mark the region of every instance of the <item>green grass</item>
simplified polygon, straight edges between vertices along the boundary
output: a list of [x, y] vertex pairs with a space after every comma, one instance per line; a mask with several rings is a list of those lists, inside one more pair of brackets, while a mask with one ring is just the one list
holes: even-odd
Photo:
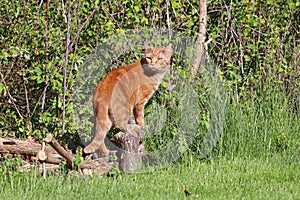
[[[202, 162], [190, 163], [183, 165], [178, 165], [154, 172], [130, 174], [121, 174], [115, 177], [88, 177], [86, 178], [70, 176], [49, 176], [45, 179], [37, 175], [30, 175], [15, 173], [9, 176], [2, 176], [0, 182], [0, 198], [3, 199], [186, 199], [289, 199], [300, 199], [300, 173], [299, 160], [294, 160], [280, 155], [271, 158], [261, 159], [252, 158], [246, 159], [237, 158], [231, 159], [220, 158]], [[184, 191], [185, 187], [190, 191], [191, 195], [186, 197]]]
[[253, 99], [241, 99], [237, 98], [228, 102], [226, 114], [226, 121], [224, 129], [224, 133], [221, 137], [219, 143], [218, 150], [222, 155], [231, 156], [237, 156], [246, 157], [250, 156], [255, 157], [265, 157], [280, 152], [285, 152], [287, 151], [292, 154], [296, 151], [300, 154], [300, 120], [299, 113], [297, 114], [297, 109], [294, 104], [295, 99], [286, 96], [282, 91], [271, 90], [265, 93], [265, 97], [258, 97], [252, 96]]
[[[195, 159], [193, 154], [185, 154], [181, 161], [163, 169], [146, 173], [120, 174], [113, 177], [86, 177], [64, 174], [55, 176], [49, 175], [44, 179], [40, 175], [15, 172], [9, 174], [1, 173], [0, 186], [0, 199], [152, 199], [263, 199], [300, 199], [300, 122], [299, 113], [293, 112], [300, 108], [294, 108], [295, 103], [293, 99], [287, 97], [282, 92], [270, 91], [264, 98], [240, 99], [231, 97], [227, 104], [226, 117], [224, 131], [213, 151], [208, 158], [201, 160]], [[191, 194], [186, 198], [184, 191], [187, 187]]]

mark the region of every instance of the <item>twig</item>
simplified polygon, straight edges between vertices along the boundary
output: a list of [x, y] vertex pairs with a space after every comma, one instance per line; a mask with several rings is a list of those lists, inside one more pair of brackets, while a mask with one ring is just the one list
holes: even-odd
[[30, 116], [31, 119], [33, 115], [34, 115], [35, 111], [36, 110], [38, 105], [39, 105], [39, 103], [44, 95], [42, 94], [46, 93], [47, 90], [49, 86], [49, 85], [50, 84], [46, 85], [43, 92], [40, 96], [32, 112]]
[[43, 0], [41, 0], [39, 4], [38, 11], [37, 12], [37, 16], [38, 16], [42, 6]]
[[172, 33], [170, 23], [169, 10], [168, 6], [169, 0], [166, 0], [166, 7], [167, 21], [169, 39], [171, 40], [172, 36]]
[[[79, 36], [83, 28], [88, 22], [93, 15], [99, 7], [97, 6], [95, 6], [93, 10], [88, 16], [86, 20], [82, 25], [77, 32], [77, 33], [73, 39], [72, 42], [67, 49], [65, 57], [63, 58], [61, 62], [64, 63], [66, 59], [67, 55], [68, 55], [72, 48], [79, 38]], [[61, 63], [58, 70], [59, 73], [61, 71], [62, 65]]]
[[64, 87], [63, 92], [63, 108], [62, 119], [63, 117], [62, 124], [62, 136], [64, 135], [65, 131], [65, 120], [66, 102], [66, 98], [67, 82], [66, 84], [67, 73], [68, 55], [69, 55], [68, 48], [68, 47], [70, 43], [70, 16], [71, 4], [69, 1], [68, 9], [67, 26], [68, 26], [67, 31], [66, 51], [66, 56], [64, 68], [64, 74], [63, 83]]
[[[48, 25], [49, 27], [48, 14], [48, 8], [49, 4], [48, 0], [46, 0], [46, 28], [45, 45], [46, 62], [46, 86], [50, 83], [47, 82], [49, 81], [48, 78], [49, 80], [48, 73], [48, 32], [49, 28]], [[41, 112], [43, 113], [44, 112], [44, 108], [45, 104], [46, 96], [47, 89], [45, 89], [43, 93], [42, 102]], [[44, 87], [46, 88], [48, 87]]]
[[3, 75], [0, 71], [0, 75], [6, 91], [9, 96], [9, 98], [15, 109], [19, 116], [22, 120], [24, 119], [22, 115], [14, 102], [14, 99], [11, 95], [8, 88], [3, 76]]
[[[72, 41], [71, 45], [68, 48], [68, 52], [67, 50], [68, 54], [72, 48], [77, 40], [78, 40], [80, 34], [83, 28], [87, 23], [90, 18], [98, 8], [98, 6], [95, 6], [94, 10], [91, 13], [78, 31], [76, 35]], [[34, 114], [36, 109], [39, 103], [46, 92], [49, 86], [49, 84], [46, 84], [46, 85], [43, 92], [39, 98], [34, 108], [32, 113], [31, 114], [30, 119]], [[50, 78], [54, 76], [53, 73], [53, 71], [56, 69], [53, 67], [51, 72], [49, 73], [51, 73], [51, 77]], [[58, 72], [60, 72], [62, 67], [62, 65], [61, 63], [58, 69]], [[65, 61], [65, 57], [64, 57], [61, 62], [63, 63]]]
[[61, 0], [62, 5], [62, 9], [64, 13], [65, 22], [67, 23], [67, 17], [65, 13], [64, 0]]
[[[29, 104], [28, 93], [25, 79], [24, 75], [22, 72], [23, 75], [22, 74], [23, 83], [25, 94], [26, 106], [27, 112], [29, 115], [30, 111], [30, 107]], [[24, 70], [22, 67], [22, 71], [23, 73], [24, 71]]]
[[[108, 14], [118, 27], [119, 29], [123, 29], [122, 28], [119, 24], [115, 19], [112, 14], [107, 11], [106, 8], [102, 8], [102, 10], [106, 12]], [[124, 37], [130, 49], [133, 53], [133, 55], [135, 58], [139, 58], [138, 57], [134, 52], [132, 46], [127, 38], [127, 37], [125, 34]], [[134, 24], [133, 22], [133, 26], [136, 28]]]
[[258, 16], [258, 35], [257, 38], [258, 36], [257, 40], [258, 45], [259, 44], [261, 33], [261, 15], [262, 5], [262, 1], [261, 0], [259, 1]]

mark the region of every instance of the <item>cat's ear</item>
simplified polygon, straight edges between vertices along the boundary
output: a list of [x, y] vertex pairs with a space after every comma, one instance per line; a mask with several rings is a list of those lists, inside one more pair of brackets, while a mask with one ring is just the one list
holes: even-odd
[[170, 58], [172, 56], [173, 52], [173, 44], [171, 43], [169, 43], [167, 47], [164, 49], [166, 55], [167, 54]]

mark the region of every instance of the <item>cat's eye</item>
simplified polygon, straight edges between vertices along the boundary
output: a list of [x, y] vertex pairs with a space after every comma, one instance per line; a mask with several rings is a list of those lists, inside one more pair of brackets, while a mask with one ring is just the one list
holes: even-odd
[[153, 58], [149, 57], [146, 57], [147, 60], [151, 60]]

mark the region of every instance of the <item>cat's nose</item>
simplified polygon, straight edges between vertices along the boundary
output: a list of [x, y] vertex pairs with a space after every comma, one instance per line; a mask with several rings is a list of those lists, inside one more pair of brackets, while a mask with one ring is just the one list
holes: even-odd
[[155, 57], [153, 57], [152, 60], [152, 64], [155, 64], [157, 62], [157, 58]]

